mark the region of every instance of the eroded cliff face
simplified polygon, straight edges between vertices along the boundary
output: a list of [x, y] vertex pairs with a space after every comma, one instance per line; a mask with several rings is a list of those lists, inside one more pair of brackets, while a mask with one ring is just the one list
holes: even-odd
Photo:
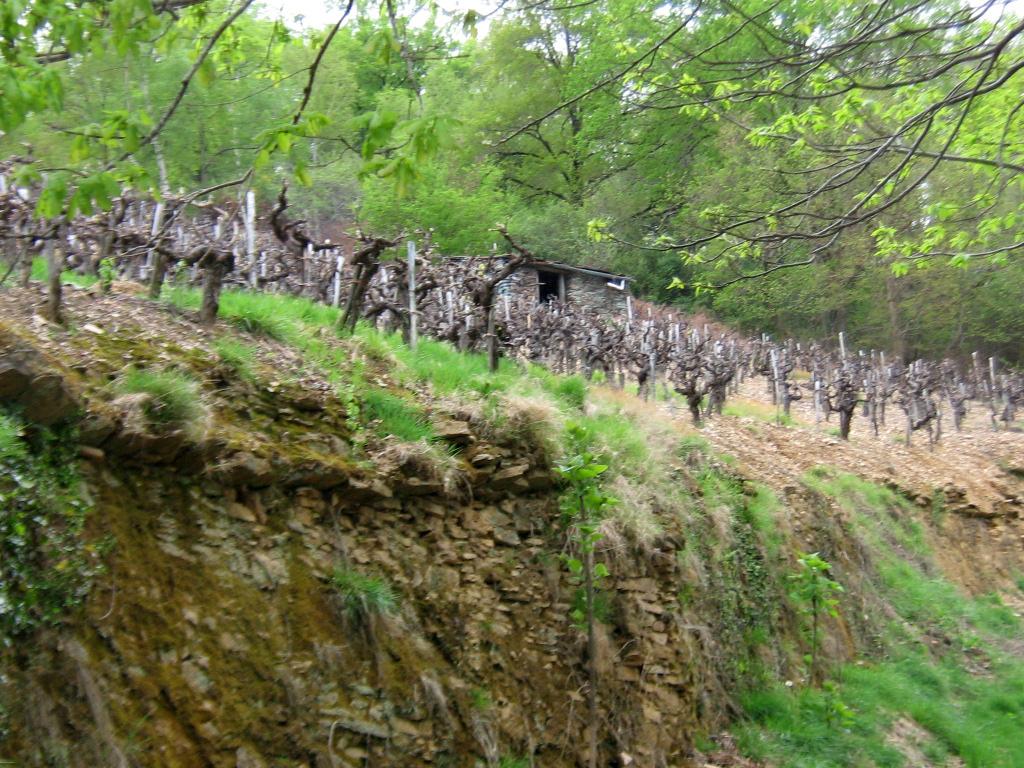
[[[365, 496], [348, 489], [227, 487], [222, 483], [194, 484], [166, 468], [96, 468], [86, 473], [100, 528], [118, 542], [83, 620], [27, 652], [29, 665], [7, 681], [24, 706], [23, 748], [69, 745], [69, 765], [107, 764], [120, 752], [127, 764], [181, 766], [290, 765], [472, 765], [478, 760], [530, 753], [543, 765], [575, 764], [583, 735], [581, 634], [568, 620], [571, 596], [551, 524], [557, 512], [552, 493], [520, 494], [490, 504], [431, 497]], [[619, 570], [615, 595], [622, 630], [606, 633], [601, 667], [609, 730], [622, 741], [614, 746], [645, 764], [682, 756], [697, 725], [717, 708], [707, 697], [699, 640], [672, 617], [672, 574], [638, 564]], [[401, 596], [397, 614], [372, 618], [368, 626], [346, 618], [331, 590], [330, 573], [340, 564], [385, 578]]]
[[[3, 691], [16, 723], [10, 755], [65, 756], [68, 765], [236, 766], [242, 765], [461, 765], [529, 753], [542, 765], [574, 765], [584, 741], [582, 633], [568, 619], [573, 592], [560, 559], [557, 493], [549, 486], [530, 492], [524, 480], [500, 480], [503, 465], [517, 477], [531, 474], [523, 457], [510, 454], [457, 498], [433, 494], [409, 495], [401, 470], [352, 485], [326, 473], [321, 485], [285, 485], [234, 467], [259, 461], [237, 455], [210, 476], [185, 474], [170, 464], [131, 466], [123, 455], [83, 465], [86, 488], [94, 503], [93, 535], [113, 537], [107, 572], [97, 583], [84, 615], [63, 630], [46, 632], [35, 647], [20, 647]], [[677, 562], [671, 549], [639, 560], [626, 553], [615, 563], [615, 625], [602, 633], [602, 694], [611, 750], [647, 764], [681, 760], [697, 727], [717, 715], [724, 702], [710, 684], [715, 675], [697, 628], [685, 627], [676, 613]], [[385, 578], [399, 594], [399, 612], [361, 622], [347, 617], [331, 588], [331, 573], [341, 565]], [[466, 500], [472, 490], [490, 500]], [[321, 479], [310, 469], [305, 481]]]
[[[12, 323], [0, 336], [0, 397], [42, 423], [77, 420], [82, 491], [92, 504], [88, 536], [112, 543], [82, 611], [16, 642], [2, 654], [0, 756], [26, 766], [278, 767], [539, 765], [586, 765], [586, 643], [570, 617], [579, 590], [561, 559], [568, 547], [550, 441], [504, 412], [499, 429], [475, 407], [410, 391], [428, 405], [446, 460], [388, 438], [354, 450], [346, 403], [311, 372], [306, 382], [242, 381], [218, 364], [207, 338], [185, 319], [168, 314], [159, 325], [133, 325], [128, 313], [120, 327], [67, 336]], [[880, 621], [892, 612], [876, 587], [873, 542], [859, 531], [855, 512], [809, 486], [787, 485], [776, 494], [683, 433], [675, 433], [678, 444], [664, 455], [676, 496], [641, 488], [622, 503], [642, 505], [657, 519], [656, 530], [642, 538], [626, 526], [608, 527], [597, 556], [609, 567], [599, 639], [600, 765], [703, 766], [694, 739], [721, 728], [735, 713], [736, 693], [753, 678], [798, 680], [805, 674], [806, 622], [787, 597], [794, 552], [821, 551], [848, 592], [842, 614], [822, 621], [822, 656], [837, 661], [878, 650]], [[139, 418], [138, 403], [103, 395], [106, 384], [126, 363], [181, 366], [201, 377], [211, 419], [202, 433], [159, 432]], [[930, 506], [901, 501], [898, 512], [952, 562], [981, 562], [975, 573], [1009, 574], [1020, 562], [1020, 522], [1012, 513], [999, 518], [999, 556], [991, 557], [993, 521], [963, 516], [936, 518]], [[348, 610], [333, 578], [339, 569], [380, 579], [398, 595], [394, 611]], [[267, 344], [263, 354], [286, 366], [288, 351]], [[397, 389], [381, 363], [373, 372], [379, 385]]]

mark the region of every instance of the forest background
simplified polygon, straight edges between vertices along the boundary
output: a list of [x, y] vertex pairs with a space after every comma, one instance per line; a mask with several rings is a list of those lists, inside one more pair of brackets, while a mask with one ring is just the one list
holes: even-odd
[[[855, 345], [913, 357], [966, 356], [975, 350], [1024, 363], [1024, 151], [1021, 25], [1013, 3], [885, 2], [863, 6], [829, 0], [666, 4], [647, 0], [516, 3], [476, 9], [417, 4], [321, 5], [344, 22], [321, 27], [290, 3], [279, 9], [223, 0], [158, 5], [138, 0], [75, 4], [38, 0], [8, 3], [0, 22], [7, 57], [0, 69], [0, 156], [22, 156], [21, 178], [46, 183], [51, 216], [91, 210], [119, 184], [170, 194], [245, 180], [220, 194], [237, 197], [250, 185], [267, 211], [286, 177], [293, 180], [290, 204], [324, 238], [356, 225], [379, 236], [429, 231], [442, 254], [491, 252], [499, 221], [543, 258], [590, 265], [630, 275], [637, 294], [688, 310], [705, 309], [741, 329], [811, 340], [845, 331]], [[81, 45], [72, 57], [24, 46], [51, 35]], [[45, 10], [49, 21], [26, 33], [26, 19]], [[78, 19], [86, 33], [58, 27]], [[90, 24], [111, 32], [90, 38]]]

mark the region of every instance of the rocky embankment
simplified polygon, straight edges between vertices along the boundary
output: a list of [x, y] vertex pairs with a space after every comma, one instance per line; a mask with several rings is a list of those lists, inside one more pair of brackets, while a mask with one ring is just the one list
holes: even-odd
[[[10, 729], [2, 754], [36, 765], [238, 766], [468, 765], [530, 754], [538, 765], [572, 765], [583, 759], [584, 638], [569, 618], [575, 591], [563, 564], [556, 478], [547, 455], [518, 437], [502, 442], [459, 414], [436, 415], [437, 431], [457, 458], [442, 472], [413, 447], [386, 444], [375, 456], [354, 457], [340, 404], [323, 390], [313, 398], [240, 386], [214, 390], [209, 427], [200, 435], [155, 430], [145, 419], [145, 397], [99, 397], [106, 373], [124, 362], [122, 352], [82, 364], [79, 345], [35, 345], [31, 334], [8, 326], [0, 336], [0, 399], [36, 428], [75, 421], [85, 496], [92, 502], [91, 537], [112, 539], [106, 573], [97, 580], [83, 612], [10, 653], [2, 682]], [[716, 721], [726, 705], [702, 640], [707, 627], [687, 626], [676, 613], [675, 552], [656, 548], [644, 554], [621, 553], [614, 568], [615, 625], [601, 629], [602, 714], [607, 732], [601, 759], [641, 765], [686, 764], [696, 728]], [[385, 578], [399, 598], [397, 611], [358, 622], [339, 606], [331, 577], [342, 568]], [[106, 343], [104, 336], [83, 331], [90, 343]], [[165, 345], [161, 358], [182, 354]]]
[[[79, 322], [70, 332], [41, 324], [24, 308], [0, 327], [0, 405], [25, 421], [27, 442], [44, 427], [73, 423], [90, 540], [105, 543], [105, 571], [95, 579], [82, 609], [13, 643], [0, 657], [0, 757], [20, 765], [257, 768], [367, 766], [586, 765], [587, 667], [585, 635], [571, 618], [580, 590], [563, 561], [567, 543], [550, 440], [506, 402], [499, 413], [397, 384], [382, 361], [363, 360], [374, 386], [419, 399], [438, 438], [432, 444], [358, 438], [351, 416], [352, 403], [286, 346], [260, 340], [265, 372], [256, 381], [226, 369], [213, 350], [215, 335], [197, 328], [188, 317], [129, 297], [88, 299], [72, 295], [68, 313]], [[877, 648], [876, 617], [886, 615], [871, 575], [871, 554], [847, 512], [787, 475], [778, 485], [753, 453], [731, 467], [683, 432], [650, 433], [651, 441], [673, 433], [678, 444], [663, 452], [668, 488], [631, 488], [621, 507], [648, 510], [652, 532], [641, 539], [625, 523], [608, 529], [597, 553], [611, 574], [603, 584], [598, 646], [600, 765], [670, 766], [749, 765], [727, 747], [707, 757], [694, 747], [699, 736], [716, 733], [737, 713], [736, 694], [745, 679], [798, 680], [804, 675], [802, 618], [786, 597], [795, 551], [823, 551], [848, 591], [842, 614], [823, 621], [821, 655], [839, 661]], [[1016, 522], [998, 521], [1007, 532], [990, 557], [992, 518], [963, 512], [948, 498], [953, 513], [927, 530], [942, 563], [954, 576], [1008, 578], [1021, 557]], [[152, 422], [147, 395], [116, 395], [110, 383], [134, 366], [185, 370], [202, 383], [203, 421], [189, 429], [166, 429]], [[347, 601], [340, 584], [352, 573], [386, 591], [378, 604]], [[926, 523], [936, 502], [922, 497], [918, 510]]]

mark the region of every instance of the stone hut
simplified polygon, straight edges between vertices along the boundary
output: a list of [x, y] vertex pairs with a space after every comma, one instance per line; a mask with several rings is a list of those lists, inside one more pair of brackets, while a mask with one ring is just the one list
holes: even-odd
[[529, 262], [498, 286], [498, 294], [531, 300], [539, 304], [553, 299], [575, 304], [596, 314], [623, 316], [627, 313], [627, 301], [630, 294], [629, 277], [599, 269], [543, 260], [535, 260]]

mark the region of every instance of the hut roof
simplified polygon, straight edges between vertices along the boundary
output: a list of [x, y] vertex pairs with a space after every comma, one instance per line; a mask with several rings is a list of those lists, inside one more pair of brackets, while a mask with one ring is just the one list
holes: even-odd
[[628, 282], [633, 279], [628, 276], [615, 273], [595, 267], [576, 265], [560, 262], [538, 259], [527, 261], [526, 266], [535, 268], [555, 271], [579, 273], [608, 280], [622, 280]]

